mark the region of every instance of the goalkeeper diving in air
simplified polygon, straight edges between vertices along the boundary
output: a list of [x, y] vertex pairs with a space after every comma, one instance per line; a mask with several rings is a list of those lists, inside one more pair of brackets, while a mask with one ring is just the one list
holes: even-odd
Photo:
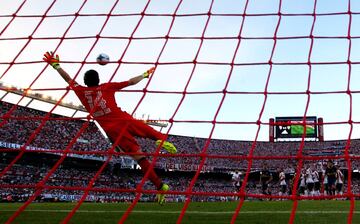
[[128, 86], [134, 85], [153, 74], [155, 68], [152, 68], [140, 75], [132, 78], [127, 81], [119, 82], [115, 82], [100, 84], [99, 75], [95, 70], [88, 70], [84, 75], [84, 82], [87, 87], [79, 85], [75, 80], [72, 80], [68, 73], [61, 68], [59, 62], [59, 56], [55, 55], [51, 52], [46, 52], [44, 56], [43, 60], [52, 66], [70, 86], [87, 110], [100, 125], [113, 143], [117, 143], [116, 148], [128, 153], [134, 153], [130, 155], [139, 165], [144, 173], [149, 172], [148, 178], [160, 192], [157, 196], [158, 203], [162, 205], [165, 201], [165, 192], [169, 190], [169, 186], [162, 181], [151, 167], [148, 159], [143, 155], [140, 147], [135, 138], [136, 137], [148, 138], [156, 141], [157, 146], [161, 145], [164, 149], [170, 153], [176, 153], [176, 148], [172, 143], [165, 141], [166, 136], [152, 128], [142, 121], [134, 119], [131, 115], [121, 110], [117, 105], [115, 99], [115, 92]]

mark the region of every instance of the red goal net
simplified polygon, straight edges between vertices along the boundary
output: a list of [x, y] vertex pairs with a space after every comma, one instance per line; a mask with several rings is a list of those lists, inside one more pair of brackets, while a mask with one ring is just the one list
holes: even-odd
[[[131, 203], [118, 222], [124, 223], [144, 194], [153, 195], [159, 192], [148, 187], [146, 183], [149, 172], [138, 182], [125, 186], [106, 187], [104, 179], [109, 183], [121, 181], [103, 173], [110, 167], [114, 168], [114, 160], [128, 154], [115, 152], [115, 145], [108, 144], [87, 112], [82, 108], [73, 92], [42, 59], [44, 53], [51, 50], [59, 54], [62, 67], [67, 70], [74, 80], [82, 84], [82, 74], [89, 68], [97, 69], [103, 82], [126, 80], [134, 74], [140, 74], [155, 65], [155, 73], [148, 81], [134, 87], [119, 91], [118, 105], [137, 118], [144, 114], [156, 123], [159, 117], [169, 126], [160, 128], [178, 148], [179, 153], [175, 155], [164, 154], [145, 140], [139, 140], [151, 162], [152, 167], [169, 171], [190, 171], [194, 174], [183, 182], [184, 186], [171, 188], [168, 194], [170, 198], [183, 197], [183, 206], [176, 221], [181, 224], [192, 201], [202, 197], [231, 198], [238, 202], [230, 222], [235, 223], [241, 212], [246, 199], [263, 200], [292, 200], [289, 223], [294, 223], [300, 200], [346, 199], [350, 201], [347, 222], [352, 223], [355, 201], [359, 194], [354, 188], [352, 175], [358, 172], [357, 139], [357, 107], [359, 55], [357, 51], [359, 38], [360, 4], [354, 1], [309, 0], [298, 2], [290, 0], [211, 0], [201, 1], [179, 0], [175, 1], [153, 0], [144, 1], [116, 0], [101, 2], [93, 0], [63, 1], [57, 0], [38, 2], [33, 0], [3, 2], [0, 11], [0, 72], [1, 108], [0, 127], [2, 135], [0, 152], [4, 155], [0, 168], [0, 190], [13, 189], [26, 190], [28, 195], [21, 206], [8, 218], [7, 223], [11, 223], [36, 199], [57, 191], [77, 192], [76, 204], [62, 221], [68, 223], [83, 203], [93, 197], [92, 192], [131, 195]], [[278, 116], [302, 116], [302, 126], [306, 126], [308, 116], [324, 117], [325, 142], [308, 141], [305, 131], [295, 142], [268, 142], [270, 124], [269, 119]], [[342, 194], [299, 194], [303, 171], [314, 165], [321, 169], [328, 159], [346, 171]], [[86, 184], [63, 186], [57, 182], [57, 177], [73, 172], [64, 168], [68, 158], [85, 158], [97, 160], [97, 171], [86, 174]], [[256, 186], [265, 162], [275, 174], [273, 186], [277, 185], [279, 168], [288, 168], [287, 179], [293, 181], [287, 194], [265, 194]], [[31, 173], [33, 168], [20, 168], [28, 154], [45, 153], [57, 156], [49, 166], [28, 183], [10, 179], [11, 175]], [[231, 173], [242, 170], [241, 187], [235, 192], [231, 189], [221, 191], [221, 185], [208, 181], [203, 188], [198, 186], [206, 172]], [[110, 63], [105, 66], [96, 64], [96, 56], [100, 53], [110, 54]]]

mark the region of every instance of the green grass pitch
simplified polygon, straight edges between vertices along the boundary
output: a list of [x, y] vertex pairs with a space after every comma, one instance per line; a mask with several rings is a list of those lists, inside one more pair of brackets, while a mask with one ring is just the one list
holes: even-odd
[[[330, 200], [326, 201], [299, 201], [295, 222], [303, 224], [310, 223], [322, 224], [323, 223], [347, 223], [347, 219], [350, 206], [350, 201], [337, 201]], [[292, 201], [246, 201], [237, 219], [237, 223], [244, 223], [248, 224], [257, 223], [288, 223], [292, 206]], [[215, 224], [230, 223], [231, 218], [237, 206], [237, 202], [210, 202], [198, 203], [192, 202], [188, 208], [182, 223], [201, 224]], [[178, 217], [184, 204], [182, 203], [168, 203], [164, 206], [160, 206], [154, 203], [138, 203], [133, 211], [127, 219], [126, 223], [153, 224], [158, 224], [176, 223]], [[117, 223], [129, 205], [125, 203], [109, 203], [105, 204], [95, 203], [84, 203], [78, 211], [72, 218], [70, 223], [80, 224]], [[75, 205], [74, 203], [33, 203], [12, 223], [40, 224], [59, 223]], [[0, 223], [4, 223], [14, 212], [22, 204], [16, 203], [0, 203]], [[352, 223], [360, 223], [360, 214], [356, 211], [356, 205]]]

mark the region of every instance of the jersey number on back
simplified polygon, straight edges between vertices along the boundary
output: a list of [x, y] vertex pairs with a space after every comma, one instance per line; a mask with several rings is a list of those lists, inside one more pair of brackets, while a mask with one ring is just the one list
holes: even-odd
[[93, 91], [85, 91], [85, 96], [88, 102], [90, 109], [93, 110], [94, 106], [98, 106], [102, 109], [100, 110], [94, 111], [93, 115], [96, 116], [101, 116], [106, 114], [111, 113], [111, 109], [106, 107], [106, 100], [102, 98], [102, 93], [101, 91], [97, 91], [96, 93], [96, 97], [94, 101], [92, 95]]

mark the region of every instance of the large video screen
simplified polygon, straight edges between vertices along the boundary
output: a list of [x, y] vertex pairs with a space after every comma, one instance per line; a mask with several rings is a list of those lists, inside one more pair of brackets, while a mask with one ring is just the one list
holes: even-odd
[[313, 116], [309, 117], [306, 117], [306, 121], [304, 124], [303, 119], [303, 117], [276, 117], [275, 120], [275, 138], [301, 138], [305, 131], [305, 138], [316, 138], [318, 137], [317, 128], [317, 117]]

